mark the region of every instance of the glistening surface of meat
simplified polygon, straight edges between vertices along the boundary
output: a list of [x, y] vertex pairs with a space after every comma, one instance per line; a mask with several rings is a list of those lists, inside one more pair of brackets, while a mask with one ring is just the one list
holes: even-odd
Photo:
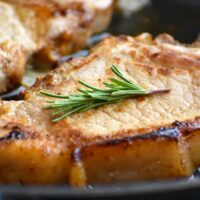
[[87, 0], [61, 0], [63, 1], [52, 0], [48, 1], [44, 0], [37, 1], [15, 0], [5, 0], [0, 2], [0, 17], [1, 21], [0, 34], [0, 58], [1, 62], [0, 73], [0, 93], [6, 92], [6, 90], [12, 89], [20, 84], [24, 70], [26, 60], [31, 54], [35, 54], [35, 61], [41, 65], [57, 62], [61, 56], [72, 53], [85, 46], [87, 39], [94, 33], [104, 30], [107, 26], [110, 20], [112, 12], [112, 0], [103, 0], [99, 1]]
[[[143, 34], [135, 38], [127, 36], [109, 37], [92, 49], [90, 55], [85, 58], [77, 58], [72, 60], [45, 76], [38, 79], [30, 91], [25, 92], [24, 101], [1, 102], [0, 125], [1, 140], [0, 145], [0, 181], [4, 183], [20, 182], [28, 184], [32, 183], [36, 184], [65, 183], [82, 186], [86, 184], [99, 183], [106, 183], [124, 181], [147, 180], [189, 176], [200, 163], [199, 155], [200, 149], [200, 81], [199, 77], [200, 73], [199, 48], [187, 47], [180, 44], [167, 34], [160, 35], [154, 41], [149, 34]], [[172, 91], [167, 94], [162, 94], [136, 99], [129, 99], [117, 104], [104, 106], [82, 113], [77, 113], [57, 123], [52, 123], [50, 112], [42, 110], [48, 99], [40, 95], [40, 91], [47, 91], [64, 94], [75, 93], [80, 86], [78, 80], [82, 80], [97, 87], [103, 87], [103, 82], [108, 80], [113, 74], [110, 69], [112, 64], [117, 65], [122, 72], [131, 80], [149, 90], [168, 88]]]

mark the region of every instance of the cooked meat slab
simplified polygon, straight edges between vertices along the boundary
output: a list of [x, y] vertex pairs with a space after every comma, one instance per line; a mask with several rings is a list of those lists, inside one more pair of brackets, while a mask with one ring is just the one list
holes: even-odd
[[34, 43], [31, 39], [27, 34], [26, 31], [12, 7], [6, 3], [0, 2], [0, 19], [1, 23], [0, 30], [0, 93], [5, 92], [11, 89], [16, 86], [18, 86], [22, 78], [24, 71], [24, 66], [27, 58], [36, 48]]
[[[23, 101], [1, 102], [0, 108], [0, 181], [4, 183], [18, 182], [28, 184], [40, 184], [65, 183], [76, 186], [83, 186], [87, 184], [143, 180], [184, 177], [191, 175], [193, 171], [200, 163], [199, 155], [200, 151], [200, 57], [199, 48], [181, 45], [170, 36], [166, 34], [161, 35], [153, 40], [149, 34], [143, 34], [135, 38], [127, 36], [109, 37], [92, 49], [89, 57], [73, 59], [43, 77], [39, 78], [31, 89], [25, 92]], [[129, 99], [117, 104], [103, 106], [83, 113], [77, 113], [57, 123], [52, 123], [50, 112], [43, 110], [48, 98], [40, 95], [40, 91], [47, 91], [62, 94], [68, 94], [75, 93], [81, 86], [78, 81], [82, 80], [97, 87], [103, 87], [103, 82], [108, 80], [113, 74], [110, 69], [112, 64], [116, 64], [126, 77], [148, 90], [168, 88], [172, 91], [167, 94], [162, 94], [136, 99]]]
[[0, 83], [0, 93], [4, 92], [20, 84], [24, 70], [25, 62], [30, 55], [35, 54], [34, 59], [41, 65], [48, 63], [57, 62], [61, 56], [72, 53], [85, 46], [87, 39], [94, 33], [104, 30], [107, 26], [110, 20], [112, 12], [112, 0], [103, 0], [99, 1], [87, 0], [35, 0], [6, 0], [4, 1], [0, 1], [0, 17], [1, 21], [0, 34]]

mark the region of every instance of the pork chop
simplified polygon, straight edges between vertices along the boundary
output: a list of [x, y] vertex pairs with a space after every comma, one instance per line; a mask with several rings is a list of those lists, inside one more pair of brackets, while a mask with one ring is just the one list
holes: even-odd
[[110, 20], [112, 12], [112, 0], [103, 0], [99, 1], [87, 0], [39, 0], [2, 0], [0, 3], [0, 17], [1, 21], [0, 34], [0, 58], [1, 62], [0, 73], [0, 93], [4, 92], [20, 84], [24, 70], [26, 60], [33, 54], [35, 61], [41, 65], [56, 62], [63, 56], [72, 53], [85, 46], [87, 39], [94, 33], [104, 30], [107, 26]]
[[[4, 183], [47, 184], [65, 183], [75, 186], [83, 186], [87, 184], [100, 183], [123, 182], [141, 180], [147, 180], [184, 177], [191, 175], [200, 162], [199, 156], [200, 148], [200, 52], [198, 47], [187, 47], [178, 43], [170, 36], [166, 34], [161, 35], [154, 39], [147, 33], [134, 38], [129, 36], [109, 37], [92, 49], [90, 55], [84, 58], [77, 58], [71, 60], [47, 75], [38, 79], [35, 84], [30, 90], [25, 92], [23, 101], [1, 102], [0, 108], [0, 181]], [[136, 99], [129, 99], [117, 104], [101, 106], [83, 113], [77, 113], [57, 123], [52, 123], [50, 112], [43, 110], [48, 98], [40, 95], [40, 91], [48, 91], [61, 94], [69, 94], [77, 92], [77, 88], [81, 87], [78, 81], [82, 80], [97, 87], [103, 87], [103, 82], [108, 80], [113, 75], [110, 69], [112, 64], [117, 65], [122, 72], [131, 80], [148, 90], [168, 88], [172, 91], [167, 94], [162, 94]]]

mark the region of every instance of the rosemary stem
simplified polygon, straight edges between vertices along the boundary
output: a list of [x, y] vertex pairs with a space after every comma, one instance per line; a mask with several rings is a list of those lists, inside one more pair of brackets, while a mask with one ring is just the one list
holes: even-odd
[[48, 105], [44, 109], [48, 110], [52, 110], [51, 114], [53, 118], [52, 122], [57, 122], [64, 119], [72, 114], [79, 112], [84, 112], [91, 109], [104, 105], [112, 104], [120, 102], [128, 98], [134, 98], [144, 96], [154, 95], [155, 94], [168, 93], [171, 91], [168, 89], [162, 89], [149, 91], [134, 83], [129, 80], [121, 73], [117, 67], [113, 65], [111, 68], [112, 72], [118, 77], [118, 79], [114, 78], [109, 78], [110, 82], [104, 82], [105, 89], [100, 89], [92, 86], [82, 81], [78, 82], [87, 89], [78, 89], [79, 93], [76, 94], [66, 95], [55, 94], [47, 92], [42, 91], [41, 94], [50, 98], [63, 99], [59, 100], [47, 101]]

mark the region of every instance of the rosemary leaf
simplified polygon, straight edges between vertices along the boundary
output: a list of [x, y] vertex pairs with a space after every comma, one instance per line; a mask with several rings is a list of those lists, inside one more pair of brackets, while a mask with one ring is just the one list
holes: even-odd
[[75, 94], [67, 95], [52, 94], [52, 93], [42, 91], [41, 94], [48, 97], [58, 99], [64, 99], [62, 100], [55, 100], [47, 101], [48, 105], [43, 109], [48, 110], [52, 110], [51, 114], [53, 118], [52, 122], [57, 122], [64, 119], [72, 114], [79, 112], [84, 112], [91, 109], [104, 105], [112, 104], [120, 102], [127, 98], [131, 98], [136, 97], [156, 94], [161, 93], [167, 93], [171, 91], [168, 89], [164, 89], [152, 91], [148, 91], [140, 86], [135, 84], [129, 80], [121, 73], [117, 67], [113, 65], [111, 68], [112, 72], [120, 79], [113, 78], [109, 78], [110, 82], [104, 82], [105, 89], [100, 89], [92, 86], [80, 80], [79, 83], [88, 89], [78, 89], [79, 93]]

